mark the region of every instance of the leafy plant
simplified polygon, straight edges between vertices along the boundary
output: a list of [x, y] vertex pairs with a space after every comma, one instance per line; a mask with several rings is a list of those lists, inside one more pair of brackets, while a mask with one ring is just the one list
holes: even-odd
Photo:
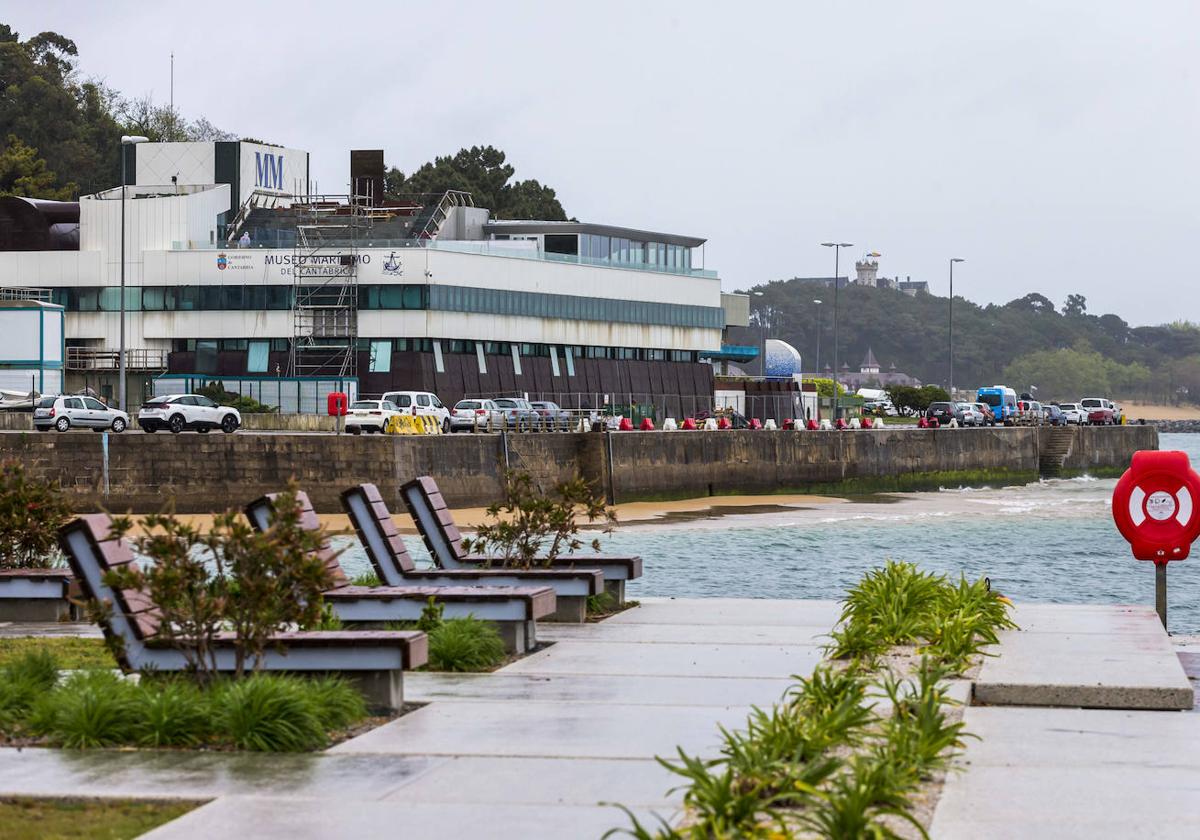
[[[580, 516], [590, 523], [601, 521], [606, 534], [615, 530], [616, 510], [609, 508], [594, 486], [579, 476], [557, 485], [552, 495], [541, 493], [528, 473], [507, 470], [504, 480], [504, 501], [489, 507], [486, 513], [492, 521], [478, 527], [474, 538], [463, 539], [464, 550], [488, 555], [490, 559], [504, 567], [530, 569], [536, 561], [548, 566], [559, 555], [574, 553], [584, 546], [578, 537]], [[599, 538], [590, 543], [594, 551], [600, 551]]]
[[456, 672], [485, 671], [499, 665], [505, 659], [505, 649], [501, 638], [493, 626], [472, 616], [466, 616], [446, 620], [428, 632], [429, 666], [431, 670]]
[[13, 459], [0, 462], [0, 569], [38, 568], [57, 565], [60, 561], [57, 545], [57, 529], [67, 521], [71, 512], [57, 483], [28, 477], [24, 466], [20, 461]]
[[208, 397], [221, 406], [233, 407], [243, 414], [265, 413], [275, 413], [279, 412], [279, 407], [262, 403], [250, 397], [225, 390], [221, 381], [215, 380], [208, 382], [195, 392]]
[[378, 587], [382, 585], [382, 582], [377, 574], [373, 571], [360, 574], [354, 577], [351, 581], [351, 585], [365, 587]]
[[0, 730], [14, 730], [28, 713], [38, 697], [51, 691], [56, 683], [58, 676], [58, 665], [53, 655], [44, 650], [27, 652], [0, 669]]
[[309, 750], [323, 746], [328, 740], [316, 708], [302, 681], [297, 678], [277, 675], [256, 674], [245, 678], [221, 683], [213, 689], [212, 703], [217, 731], [241, 749], [269, 752], [293, 752]]
[[75, 672], [60, 688], [36, 698], [29, 721], [34, 730], [69, 748], [103, 747], [132, 741], [136, 730], [137, 712], [135, 697], [136, 687], [111, 671]]
[[880, 683], [883, 693], [891, 703], [893, 713], [884, 723], [882, 737], [873, 750], [878, 758], [891, 764], [899, 771], [911, 773], [915, 778], [926, 778], [932, 771], [945, 768], [963, 745], [965, 726], [961, 721], [952, 723], [947, 721], [946, 708], [956, 703], [947, 695], [944, 680], [951, 675], [951, 670], [929, 658], [922, 658], [916, 673], [916, 679], [898, 680], [887, 674]]
[[355, 724], [367, 717], [368, 711], [363, 695], [349, 682], [341, 676], [324, 676], [308, 681], [306, 691], [315, 709], [322, 726], [326, 729], [342, 729]]
[[839, 774], [823, 789], [812, 789], [813, 804], [798, 813], [798, 823], [819, 836], [833, 840], [859, 840], [864, 837], [873, 840], [899, 840], [904, 836], [896, 831], [889, 820], [903, 821], [918, 831], [921, 837], [929, 837], [912, 813], [909, 795], [913, 783], [891, 764], [871, 757], [861, 755], [852, 757], [846, 772]]
[[144, 679], [133, 696], [135, 721], [134, 731], [138, 745], [151, 747], [172, 746], [194, 746], [204, 741], [210, 731], [210, 709], [206, 698], [194, 684], [176, 679], [164, 680], [148, 680]]

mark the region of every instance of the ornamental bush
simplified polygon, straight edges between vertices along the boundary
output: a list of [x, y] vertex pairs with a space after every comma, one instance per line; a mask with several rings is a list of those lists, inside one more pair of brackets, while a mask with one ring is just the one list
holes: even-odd
[[13, 569], [47, 567], [61, 564], [61, 558], [57, 545], [57, 529], [67, 521], [71, 512], [57, 483], [30, 479], [22, 463], [17, 460], [7, 460], [0, 464], [0, 569]]

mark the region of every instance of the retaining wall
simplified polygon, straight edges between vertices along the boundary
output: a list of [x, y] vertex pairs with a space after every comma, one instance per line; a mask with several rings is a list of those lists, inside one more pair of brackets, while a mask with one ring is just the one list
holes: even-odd
[[[388, 499], [396, 499], [399, 485], [422, 473], [435, 476], [452, 505], [484, 506], [498, 499], [505, 464], [532, 473], [545, 487], [578, 473], [602, 484], [618, 502], [742, 493], [809, 492], [843, 493], [929, 488], [952, 483], [1023, 482], [1037, 478], [1041, 430], [1022, 428], [834, 432], [735, 431], [417, 436], [335, 436], [316, 434], [190, 434], [0, 433], [0, 457], [19, 457], [38, 479], [61, 482], [78, 509], [153, 511], [173, 498], [177, 512], [210, 512], [241, 505], [260, 494], [278, 490], [294, 477], [322, 512], [340, 512], [339, 491], [363, 480], [377, 483]], [[1135, 450], [1157, 448], [1157, 430], [1149, 426], [1072, 429], [1073, 441], [1063, 469], [1108, 474], [1124, 470]]]

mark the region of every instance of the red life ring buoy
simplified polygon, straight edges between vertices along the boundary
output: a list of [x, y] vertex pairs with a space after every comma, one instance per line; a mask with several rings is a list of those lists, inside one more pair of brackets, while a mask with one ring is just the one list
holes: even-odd
[[1135, 558], [1160, 563], [1184, 559], [1188, 556], [1192, 542], [1200, 535], [1200, 477], [1191, 467], [1186, 453], [1175, 451], [1139, 451], [1134, 454], [1130, 467], [1122, 476], [1113, 492], [1112, 509], [1114, 521], [1120, 533], [1131, 545]]

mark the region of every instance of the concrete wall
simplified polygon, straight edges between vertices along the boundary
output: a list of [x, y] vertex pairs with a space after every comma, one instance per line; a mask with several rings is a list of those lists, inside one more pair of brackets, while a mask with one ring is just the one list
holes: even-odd
[[[530, 472], [546, 487], [577, 472], [610, 490], [618, 501], [797, 491], [844, 492], [931, 488], [950, 483], [1029, 481], [1037, 477], [1039, 429], [965, 430], [850, 432], [650, 432], [642, 433], [336, 437], [310, 434], [238, 435], [44, 434], [0, 433], [0, 458], [17, 457], [40, 479], [60, 482], [79, 510], [156, 511], [172, 498], [178, 512], [209, 512], [242, 505], [258, 495], [280, 489], [293, 477], [311, 494], [319, 512], [340, 512], [339, 491], [357, 482], [374, 481], [392, 501], [401, 483], [424, 473], [435, 476], [452, 505], [487, 505], [499, 497], [504, 465]], [[1134, 450], [1157, 448], [1157, 431], [1148, 426], [1075, 430], [1066, 470], [1112, 473], [1125, 469]], [[613, 472], [608, 469], [610, 440]]]

